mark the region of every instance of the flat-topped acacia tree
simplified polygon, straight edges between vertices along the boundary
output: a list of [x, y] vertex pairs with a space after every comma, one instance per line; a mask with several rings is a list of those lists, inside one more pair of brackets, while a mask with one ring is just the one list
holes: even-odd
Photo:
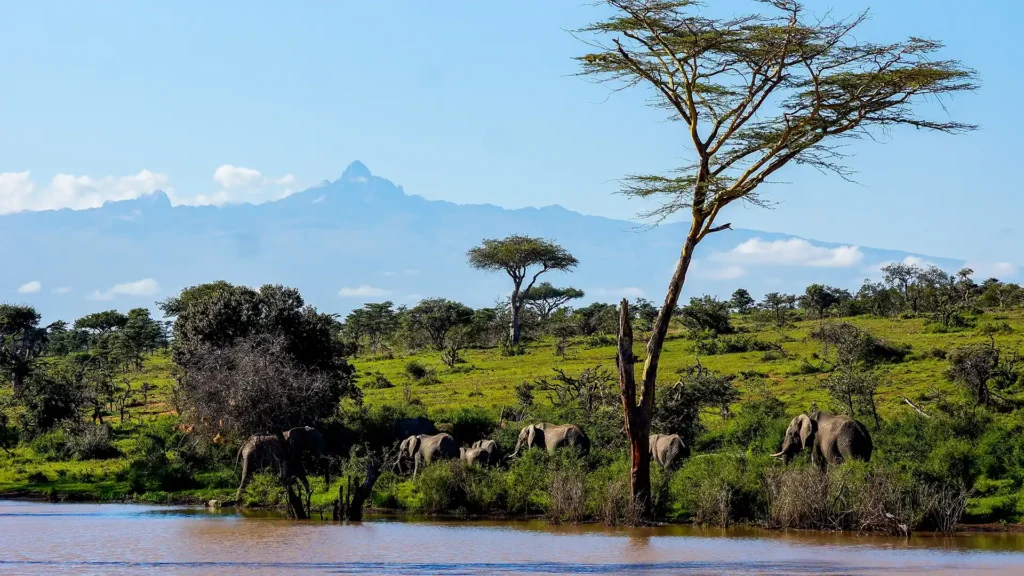
[[[471, 266], [481, 270], [506, 272], [513, 281], [513, 290], [510, 296], [511, 320], [509, 342], [515, 346], [521, 339], [520, 322], [522, 308], [525, 301], [524, 295], [530, 292], [540, 275], [552, 270], [570, 271], [578, 264], [578, 260], [564, 248], [548, 240], [522, 235], [512, 235], [502, 239], [484, 239], [480, 245], [469, 250], [467, 256]], [[532, 273], [532, 278], [524, 290], [523, 283]]]
[[689, 151], [688, 162], [669, 175], [630, 175], [623, 180], [624, 195], [661, 201], [644, 216], [660, 220], [681, 211], [690, 215], [690, 226], [647, 346], [639, 392], [635, 381], [631, 326], [627, 301], [621, 303], [618, 354], [619, 378], [632, 457], [631, 480], [633, 503], [641, 515], [649, 510], [650, 485], [648, 440], [661, 350], [696, 247], [704, 238], [731, 226], [717, 223], [724, 207], [739, 200], [761, 206], [758, 187], [788, 164], [803, 164], [847, 178], [851, 175], [840, 146], [850, 140], [869, 138], [901, 126], [958, 134], [976, 128], [960, 121], [926, 119], [922, 105], [946, 95], [976, 89], [976, 74], [957, 61], [936, 57], [943, 44], [918, 37], [882, 45], [863, 41], [854, 34], [867, 17], [866, 12], [844, 20], [814, 17], [794, 0], [759, 0], [761, 12], [721, 19], [706, 16], [702, 4], [692, 0], [604, 0], [613, 13], [607, 19], [576, 32], [593, 50], [578, 58], [583, 74], [612, 84], [616, 91], [642, 85], [653, 91], [653, 105], [666, 110], [679, 125], [681, 142]]

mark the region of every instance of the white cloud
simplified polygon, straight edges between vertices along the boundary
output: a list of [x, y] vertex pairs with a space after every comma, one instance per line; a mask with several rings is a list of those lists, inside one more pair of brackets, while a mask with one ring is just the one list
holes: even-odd
[[148, 278], [134, 282], [118, 284], [105, 291], [96, 290], [88, 297], [93, 300], [106, 301], [111, 300], [117, 296], [151, 296], [157, 294], [160, 290], [159, 284], [151, 278]]
[[42, 286], [40, 282], [34, 280], [21, 285], [18, 289], [18, 293], [27, 294], [37, 293], [41, 290]]
[[974, 270], [974, 277], [982, 279], [993, 277], [1003, 280], [1016, 277], [1019, 271], [1019, 267], [1009, 262], [967, 262], [966, 267]]
[[209, 194], [199, 194], [190, 198], [181, 198], [179, 203], [193, 205], [221, 205], [229, 203], [249, 203], [256, 204], [285, 198], [295, 192], [291, 187], [296, 181], [294, 174], [289, 174], [276, 178], [264, 176], [259, 170], [226, 164], [218, 167], [213, 174], [213, 181], [220, 185], [220, 191]]
[[713, 280], [731, 280], [740, 278], [746, 275], [746, 271], [742, 266], [736, 265], [709, 265], [704, 261], [695, 259], [691, 263], [690, 270], [695, 277]]
[[389, 295], [391, 291], [367, 285], [361, 285], [357, 287], [344, 287], [339, 290], [338, 297], [349, 298], [356, 298], [361, 297], [365, 298], [372, 297], [381, 297]]
[[66, 294], [72, 291], [72, 288], [69, 286], [62, 286], [64, 287], [59, 287], [53, 290], [54, 293], [59, 294]]
[[590, 288], [584, 291], [589, 296], [600, 298], [607, 298], [611, 297], [618, 298], [637, 298], [645, 296], [645, 291], [637, 287], [623, 287], [619, 288]]
[[260, 171], [244, 167], [240, 167], [226, 164], [217, 168], [214, 173], [213, 180], [221, 185], [225, 189], [229, 189], [261, 183], [264, 179]]
[[173, 188], [169, 187], [169, 178], [166, 174], [155, 173], [145, 169], [134, 175], [118, 177], [110, 176], [97, 178], [60, 173], [54, 176], [46, 187], [40, 186], [31, 178], [30, 171], [0, 173], [0, 214], [17, 212], [69, 208], [76, 210], [100, 207], [104, 202], [134, 199], [161, 190], [173, 193]]
[[759, 238], [751, 238], [727, 252], [714, 254], [708, 259], [734, 265], [772, 265], [837, 268], [854, 266], [863, 259], [863, 254], [858, 246], [842, 246], [830, 248], [815, 245], [805, 240], [794, 238], [784, 240], [766, 241]]

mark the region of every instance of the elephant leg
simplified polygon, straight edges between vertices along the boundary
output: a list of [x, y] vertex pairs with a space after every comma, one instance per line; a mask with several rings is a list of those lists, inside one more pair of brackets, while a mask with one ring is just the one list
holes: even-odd
[[414, 462], [413, 477], [415, 479], [418, 473], [418, 470], [420, 466], [421, 458], [420, 454], [417, 452], [414, 458]]
[[249, 481], [250, 461], [250, 454], [243, 455], [242, 463], [241, 482], [237, 491], [235, 499], [236, 501], [240, 500], [242, 492]]

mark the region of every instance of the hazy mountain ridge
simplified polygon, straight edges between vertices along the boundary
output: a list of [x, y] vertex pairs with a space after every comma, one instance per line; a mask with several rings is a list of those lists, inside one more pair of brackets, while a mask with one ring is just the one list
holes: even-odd
[[[507, 277], [470, 270], [464, 252], [484, 238], [516, 233], [550, 237], [563, 244], [581, 260], [572, 276], [550, 275], [545, 279], [584, 288], [590, 300], [613, 300], [625, 295], [660, 299], [687, 229], [680, 223], [649, 228], [633, 222], [584, 215], [556, 206], [510, 210], [491, 205], [462, 205], [414, 196], [355, 161], [339, 178], [271, 203], [222, 206], [173, 206], [164, 192], [90, 209], [26, 212], [0, 216], [0, 257], [6, 265], [0, 300], [30, 303], [39, 307], [48, 319], [71, 318], [100, 308], [150, 305], [188, 285], [220, 279], [246, 284], [280, 283], [300, 288], [309, 302], [324, 310], [343, 312], [366, 301], [389, 299], [406, 304], [424, 296], [444, 295], [479, 307], [508, 292]], [[904, 252], [798, 239], [782, 234], [739, 229], [712, 235], [700, 246], [685, 294], [713, 293], [725, 295], [741, 285], [758, 294], [772, 290], [795, 291], [814, 281], [854, 288], [882, 262], [918, 257], [953, 270], [964, 261], [915, 255]], [[153, 278], [159, 289], [124, 287], [112, 291], [113, 286], [132, 283]], [[42, 284], [37, 292], [18, 293], [18, 287], [32, 280]]]

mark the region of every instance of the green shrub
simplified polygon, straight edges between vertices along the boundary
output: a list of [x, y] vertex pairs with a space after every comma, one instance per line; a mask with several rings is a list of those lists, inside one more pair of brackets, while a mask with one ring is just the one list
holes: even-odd
[[506, 484], [508, 511], [514, 514], [528, 514], [542, 511], [546, 508], [547, 498], [544, 490], [547, 485], [547, 477], [546, 454], [540, 450], [528, 450], [514, 460], [506, 476]]
[[261, 472], [253, 476], [251, 481], [246, 487], [242, 494], [242, 504], [247, 507], [283, 508], [287, 506], [287, 495], [278, 475], [268, 472]]
[[694, 352], [699, 355], [717, 355], [750, 352], [768, 352], [781, 350], [781, 346], [775, 343], [763, 340], [747, 335], [733, 335], [699, 340], [694, 343]]
[[372, 390], [381, 389], [393, 388], [394, 386], [385, 376], [382, 372], [377, 372], [373, 374], [371, 379], [363, 384], [363, 388]]
[[450, 424], [450, 433], [461, 443], [468, 444], [478, 440], [488, 438], [497, 426], [497, 418], [493, 416], [491, 412], [483, 408], [475, 406], [469, 407], [465, 406], [452, 411], [433, 414], [435, 421], [442, 422]]

